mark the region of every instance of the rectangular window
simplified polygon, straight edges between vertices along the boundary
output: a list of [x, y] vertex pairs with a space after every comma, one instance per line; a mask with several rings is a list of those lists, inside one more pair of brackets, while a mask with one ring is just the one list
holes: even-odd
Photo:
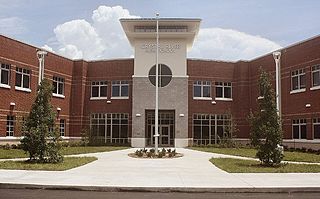
[[7, 115], [7, 121], [6, 132], [6, 136], [14, 136], [14, 127], [15, 117], [10, 115]]
[[320, 118], [314, 118], [313, 121], [313, 129], [314, 139], [320, 139]]
[[60, 119], [59, 130], [60, 132], [60, 136], [65, 136], [65, 119]]
[[129, 95], [129, 86], [128, 81], [112, 81], [112, 97], [122, 97], [127, 98]]
[[1, 66], [0, 71], [1, 75], [0, 73], [0, 85], [5, 85], [9, 86], [10, 74], [10, 66], [11, 65], [7, 64], [0, 63]]
[[293, 139], [306, 139], [307, 137], [307, 128], [306, 119], [295, 119], [297, 120], [293, 120], [292, 123]]
[[124, 144], [128, 142], [128, 135], [129, 127], [128, 129], [129, 119], [129, 115], [126, 113], [104, 113], [106, 114], [98, 113], [94, 113], [96, 114], [91, 114], [90, 124], [92, 135], [94, 136], [96, 141], [100, 143], [117, 143]]
[[232, 86], [231, 82], [217, 82], [215, 83], [216, 91], [216, 98], [228, 99], [232, 99]]
[[96, 81], [91, 83], [91, 99], [106, 99], [107, 97], [107, 86], [108, 82], [106, 81]]
[[55, 76], [53, 78], [53, 92], [54, 96], [64, 96], [64, 78]]
[[193, 97], [196, 98], [205, 98], [203, 99], [211, 98], [211, 82], [207, 81], [194, 81], [193, 88]]
[[221, 142], [224, 138], [224, 134], [230, 124], [231, 118], [231, 116], [226, 114], [221, 115], [211, 114], [194, 114], [193, 117], [193, 139], [195, 144], [198, 145], [204, 145], [213, 144]]
[[315, 65], [317, 66], [312, 66], [312, 87], [315, 87], [320, 86], [320, 65]]
[[16, 69], [16, 82], [15, 86], [19, 88], [28, 89], [30, 89], [30, 70], [23, 68], [19, 68], [18, 66]]
[[291, 76], [291, 86], [292, 84], [291, 89], [293, 91], [303, 89], [307, 88], [306, 87], [305, 71], [304, 69], [300, 69], [298, 70], [292, 71]]

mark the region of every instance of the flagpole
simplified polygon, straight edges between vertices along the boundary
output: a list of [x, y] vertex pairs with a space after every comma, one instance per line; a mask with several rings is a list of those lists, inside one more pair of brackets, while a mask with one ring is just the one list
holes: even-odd
[[156, 13], [156, 99], [155, 116], [155, 136], [154, 134], [155, 140], [155, 153], [158, 154], [158, 150], [159, 132], [158, 122], [159, 118], [158, 116], [159, 108], [158, 89], [159, 80], [158, 75], [159, 77], [158, 70], [159, 66], [158, 65], [159, 41], [159, 26], [158, 21], [159, 17], [159, 13]]

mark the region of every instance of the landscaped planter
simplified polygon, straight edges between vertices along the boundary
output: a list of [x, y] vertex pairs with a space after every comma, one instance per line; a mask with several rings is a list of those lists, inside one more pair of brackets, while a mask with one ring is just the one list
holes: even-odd
[[184, 155], [180, 153], [177, 153], [175, 149], [174, 150], [170, 149], [167, 149], [167, 150], [163, 148], [162, 150], [159, 150], [158, 154], [156, 154], [154, 149], [149, 149], [151, 150], [145, 149], [141, 149], [137, 150], [133, 153], [128, 154], [128, 156], [136, 158], [142, 158], [159, 159], [157, 158], [162, 159], [176, 158], [181, 157]]

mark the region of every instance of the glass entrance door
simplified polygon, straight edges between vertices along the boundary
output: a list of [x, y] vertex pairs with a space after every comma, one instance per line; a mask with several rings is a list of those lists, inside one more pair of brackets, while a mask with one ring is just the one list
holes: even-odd
[[[159, 146], [163, 147], [170, 146], [170, 126], [168, 125], [159, 125]], [[154, 138], [155, 130], [155, 125], [152, 125], [152, 129], [151, 134], [153, 139], [152, 140], [152, 145], [156, 144], [155, 143], [155, 136]]]

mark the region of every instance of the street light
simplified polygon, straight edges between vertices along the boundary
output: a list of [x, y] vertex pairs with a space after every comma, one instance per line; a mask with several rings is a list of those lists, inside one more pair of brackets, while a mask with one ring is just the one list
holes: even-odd
[[47, 52], [42, 50], [37, 50], [37, 57], [39, 61], [39, 75], [38, 80], [38, 84], [39, 86], [41, 82], [44, 77], [44, 58], [46, 54], [47, 56]]
[[276, 102], [277, 112], [280, 119], [281, 121], [281, 75], [280, 62], [281, 52], [277, 51], [278, 52], [273, 52], [273, 57], [275, 61], [276, 67]]
[[159, 69], [158, 63], [159, 39], [159, 26], [158, 21], [159, 17], [159, 13], [156, 13], [156, 99], [155, 116], [155, 136], [154, 134], [155, 140], [155, 153], [158, 154], [158, 141], [159, 137], [158, 118], [159, 107], [158, 94], [158, 88], [159, 84], [158, 79], [158, 67]]

